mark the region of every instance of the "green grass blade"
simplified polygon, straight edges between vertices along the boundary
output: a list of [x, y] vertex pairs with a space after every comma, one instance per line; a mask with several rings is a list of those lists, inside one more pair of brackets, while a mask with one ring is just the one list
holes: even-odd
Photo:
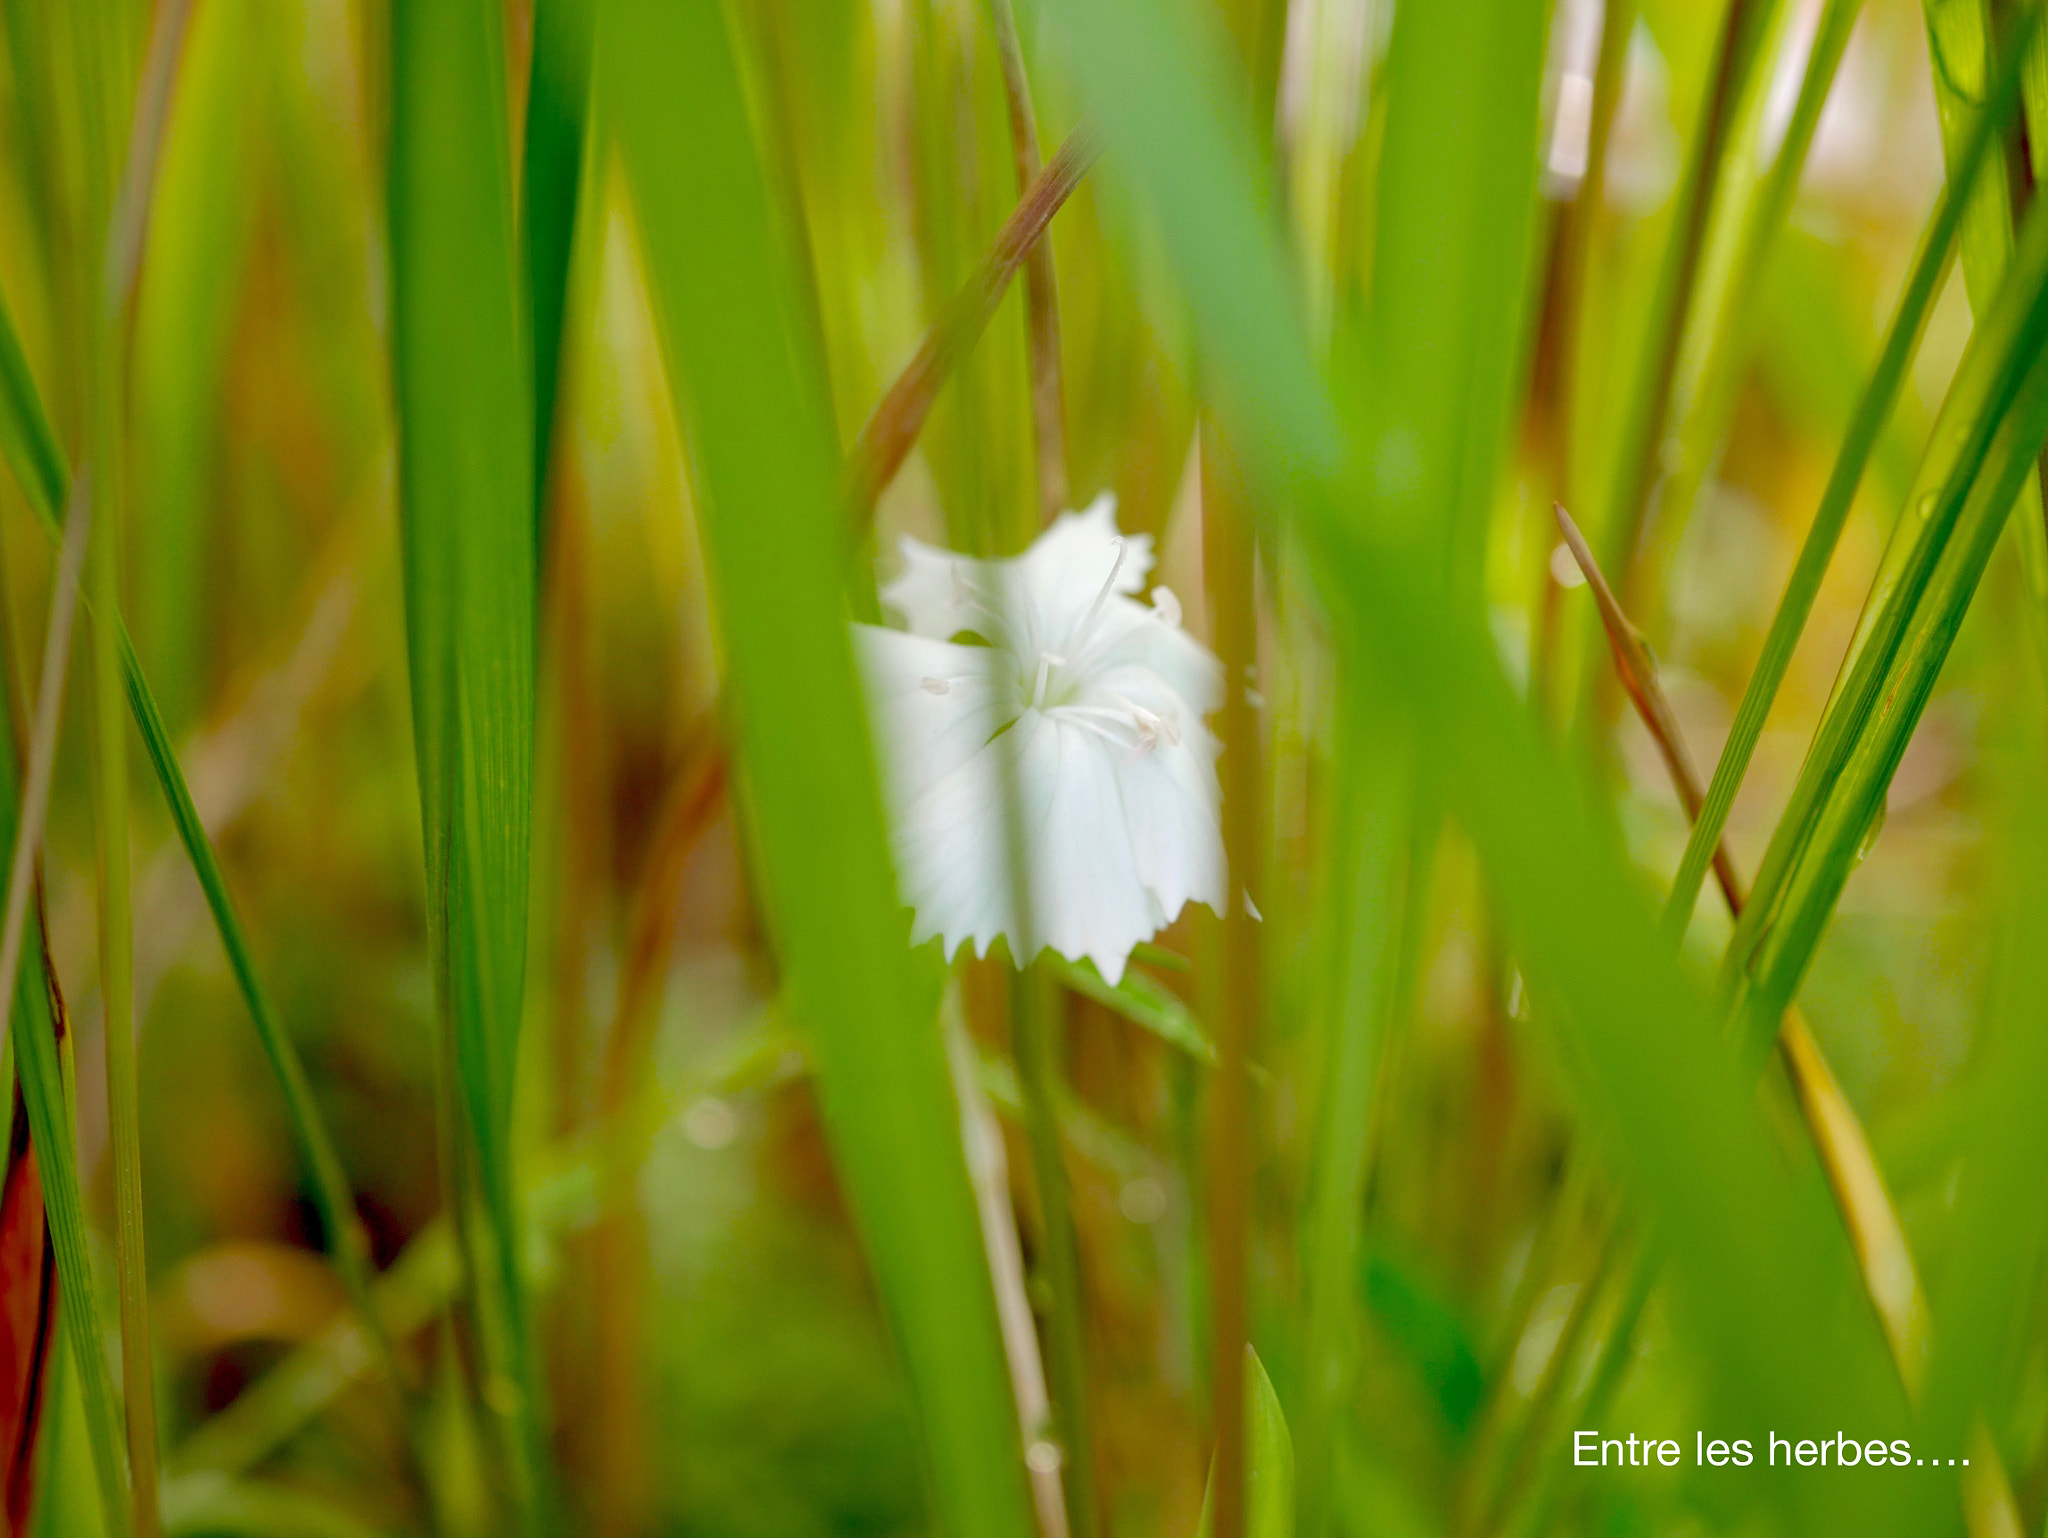
[[[368, 1302], [372, 1263], [367, 1235], [355, 1210], [351, 1186], [296, 1046], [270, 1003], [217, 856], [201, 820], [154, 695], [124, 624], [118, 636], [120, 664], [131, 715], [176, 831], [203, 894], [237, 986], [283, 1094], [288, 1122], [311, 1179], [312, 1193], [338, 1271], [359, 1313], [376, 1327]], [[53, 543], [62, 544], [62, 510], [69, 495], [69, 472], [39, 395], [20, 355], [10, 314], [0, 303], [0, 445], [32, 511]], [[379, 1330], [378, 1349], [389, 1365], [396, 1359]]]
[[[1292, 1442], [1279, 1398], [1256, 1352], [1247, 1345], [1245, 1382], [1246, 1468], [1246, 1501], [1244, 1531], [1247, 1538], [1294, 1538], [1295, 1469]], [[1197, 1538], [1211, 1538], [1211, 1499], [1214, 1487], [1214, 1469], [1197, 1528]]]
[[[2020, 394], [2048, 325], [2048, 217], [2037, 210], [1991, 312], [1977, 330], [1943, 406], [1893, 546], [1904, 553], [1882, 564], [1839, 684], [1764, 857], [1750, 900], [1729, 943], [1723, 974], [1732, 981], [1754, 962], [1759, 945], [1783, 917], [1786, 890], [1832, 805], [1837, 783], [1875, 721], [1913, 725], [1918, 707], [1900, 712], [1894, 663], [1904, 648], [1928, 639], [1921, 603], [1959, 525], [1965, 553], [1986, 525], [2002, 528], [2007, 507], [1984, 501], [1986, 481], [2003, 483], [2010, 498], [2026, 483], [2010, 476], [2010, 454], [2024, 448], [2028, 434], [2000, 434], [2007, 413]], [[1951, 603], [1956, 623], [1975, 588], [1976, 575], [1964, 560], [1927, 613], [1941, 613]], [[1796, 978], [1812, 936], [1787, 945], [1780, 935], [1772, 947], [1794, 963], [1777, 981]], [[1942, 638], [1930, 656], [1937, 667], [1948, 646]], [[1808, 908], [1804, 920], [1819, 923], [1826, 916]], [[1777, 992], [1775, 986], [1758, 996], [1759, 1005]], [[1850, 856], [1866, 829], [1856, 828]]]
[[52, 429], [15, 328], [10, 307], [0, 301], [0, 447], [27, 500], [55, 539], [59, 512], [68, 494], [68, 472], [61, 448]]
[[438, 1000], [481, 1204], [489, 1252], [476, 1301], [504, 1426], [514, 1508], [528, 1532], [546, 1527], [549, 1500], [541, 1390], [528, 1314], [509, 1139], [513, 1075], [524, 983], [533, 745], [536, 552], [532, 524], [533, 419], [516, 257], [502, 9], [486, 0], [424, 0], [395, 8], [391, 23], [392, 103], [389, 184], [402, 537], [413, 714]]
[[1376, 421], [1392, 441], [1411, 442], [1419, 458], [1412, 480], [1384, 479], [1381, 500], [1394, 527], [1440, 551], [1453, 601], [1476, 613], [1482, 589], [1487, 542], [1514, 391], [1522, 377], [1527, 279], [1537, 194], [1538, 73], [1528, 62], [1542, 53], [1547, 12], [1537, 4], [1494, 0], [1479, 17], [1447, 6], [1419, 5], [1397, 14], [1382, 89], [1387, 102], [1386, 140], [1379, 177], [1369, 326]]
[[1672, 885], [1665, 922], [1675, 931], [1688, 924], [1735, 798], [1804, 629], [1865, 472], [1879, 444], [1947, 268], [1971, 187], [2011, 114], [2020, 83], [2017, 66], [2006, 66], [1986, 110], [1976, 116], [1964, 148], [1931, 214], [1872, 373], [1859, 398], [1820, 503], [1775, 612], [1758, 661], [1741, 700]]
[[[1352, 510], [1374, 495], [1373, 472], [1400, 468], [1372, 443], [1348, 445], [1337, 410], [1317, 380], [1287, 300], [1286, 268], [1256, 194], [1243, 123], [1219, 115], [1214, 58], [1153, 0], [1090, 6], [1071, 0], [1056, 12], [1072, 35], [1087, 91], [1149, 208], [1196, 317], [1208, 366], [1227, 386], [1242, 445], [1272, 506], [1293, 510], [1350, 664], [1363, 667], [1416, 725], [1425, 766], [1480, 853], [1534, 989], [1560, 1001], [1577, 1097], [1669, 1234], [1685, 1283], [1683, 1298], [1720, 1391], [1761, 1416], [1826, 1420], [1853, 1403], [1875, 1423], [1900, 1424], [1904, 1407], [1874, 1322], [1860, 1305], [1853, 1261], [1813, 1164], [1783, 1149], [1644, 909], [1611, 838], [1588, 812], [1583, 785], [1544, 747], [1482, 630], [1433, 602], [1434, 570], [1405, 547], [1358, 534]], [[1823, 1523], [1853, 1523], [1866, 1492], [1841, 1485], [1784, 1491], [1785, 1499], [1813, 1501]]]
[[[127, 1532], [122, 1425], [99, 1334], [100, 1315], [92, 1270], [78, 1163], [71, 1088], [64, 1083], [53, 978], [49, 972], [40, 901], [32, 879], [39, 820], [46, 809], [73, 617], [63, 607], [77, 598], [88, 514], [80, 511], [61, 554], [49, 637], [45, 644], [36, 709], [35, 742], [23, 744], [12, 699], [3, 713], [7, 740], [0, 754], [0, 848], [8, 874], [0, 985], [12, 988], [9, 1034], [42, 1181], [46, 1214], [57, 1258], [62, 1316], [74, 1357], [80, 1365], [82, 1404], [106, 1530], [111, 1536]], [[11, 695], [14, 685], [13, 630], [0, 597], [0, 676]], [[36, 755], [32, 765], [22, 763], [30, 750]]]
[[544, 523], [546, 486], [559, 387], [560, 362], [578, 214], [588, 154], [595, 0], [540, 0], [535, 7], [525, 135], [521, 209], [524, 266], [534, 370], [534, 495], [537, 522]]
[[932, 1022], [938, 990], [914, 968], [890, 869], [880, 796], [847, 632], [831, 424], [820, 378], [808, 363], [722, 11], [712, 0], [621, 0], [611, 10], [602, 41], [605, 99], [612, 103], [634, 193], [646, 270], [686, 437], [693, 447], [704, 533], [725, 641], [739, 760], [744, 765], [764, 891], [795, 1019], [808, 1031], [827, 1128], [922, 1415], [939, 1531], [1020, 1538], [1033, 1530], [1014, 1410], [942, 1041]]
[[[1964, 283], [1975, 316], [1987, 314], [2012, 252], [2015, 222], [2024, 213], [2048, 148], [2037, 136], [2048, 123], [2048, 56], [2038, 38], [2039, 6], [1994, 6], [1986, 0], [1923, 0], [1933, 84], [1945, 157], [1951, 167], [1958, 159], [1971, 115], [1986, 97], [1996, 61], [1999, 74], [2019, 68], [2026, 129], [2026, 153], [2015, 135], [2004, 141], [2009, 176], [1989, 179], [1978, 189], [1962, 231]], [[2048, 613], [2048, 529], [2043, 520], [2043, 495], [2048, 485], [2038, 480], [2022, 489], [2017, 544], [2032, 599], [2030, 619], [2037, 644], [2043, 641], [2042, 620]], [[1999, 39], [2001, 26], [2014, 35]]]
[[[1482, 610], [1488, 545], [1514, 393], [1523, 376], [1525, 306], [1537, 197], [1539, 75], [1527, 62], [1542, 53], [1547, 14], [1541, 6], [1508, 2], [1475, 14], [1444, 6], [1410, 6], [1398, 11], [1382, 81], [1386, 120], [1374, 223], [1369, 339], [1372, 420], [1385, 441], [1409, 446], [1413, 475], [1382, 477], [1376, 520], [1437, 562], [1453, 605], [1472, 618]], [[1314, 1532], [1327, 1515], [1338, 1394], [1349, 1387], [1356, 1308], [1355, 1259], [1364, 1194], [1375, 1071], [1408, 924], [1401, 901], [1412, 836], [1408, 821], [1415, 767], [1409, 747], [1380, 739], [1376, 712], [1353, 697], [1338, 706], [1344, 897], [1336, 947], [1352, 956], [1323, 1025], [1327, 1071], [1308, 1180], [1311, 1197], [1303, 1236], [1305, 1392], [1301, 1407], [1303, 1508]]]
[[[1945, 549], [1916, 556], [1932, 568], [1922, 600], [1909, 611], [1904, 587], [1896, 600], [1905, 634], [1896, 659], [1877, 684], [1868, 720], [1845, 757], [1840, 777], [1814, 830], [1811, 846], [1784, 898], [1781, 920], [1770, 929], [1759, 950], [1749, 1005], [1752, 1030], [1765, 1015], [1773, 1022], [1795, 992], [1829, 916], [1882, 815], [1886, 794], [2022, 487], [2035, 472], [2048, 434], [2048, 363], [2030, 368], [2020, 395], [1972, 484]], [[2048, 340], [2048, 313], [2043, 313], [2018, 345], [2029, 363]], [[2040, 267], [2034, 280], [2048, 284], [2048, 267]], [[1935, 544], [1931, 528], [1922, 545]]]

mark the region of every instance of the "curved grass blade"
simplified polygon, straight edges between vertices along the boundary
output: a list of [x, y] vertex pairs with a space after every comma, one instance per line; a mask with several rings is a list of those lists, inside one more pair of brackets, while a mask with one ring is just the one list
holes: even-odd
[[693, 450], [702, 523], [729, 660], [729, 696], [754, 819], [762, 882], [794, 1017], [808, 1030], [827, 1129], [921, 1413], [939, 1531], [1019, 1538], [1034, 1531], [1012, 1395], [942, 1041], [932, 1025], [937, 991], [921, 978], [906, 943], [843, 605], [843, 540], [828, 406], [815, 367], [808, 363], [723, 13], [712, 0], [617, 0], [603, 36], [604, 82], [631, 177], [648, 280], [680, 419]]
[[[1970, 190], [2010, 116], [2019, 91], [2021, 73], [2016, 60], [2004, 67], [1984, 113], [1979, 114], [1927, 224], [1876, 365], [1859, 399], [1818, 508], [1774, 616], [1758, 662], [1742, 697], [1671, 889], [1666, 908], [1666, 926], [1676, 933], [1689, 923], [1702, 882], [1852, 506], [1858, 488], [1923, 333], [1970, 198]], [[2038, 28], [2040, 10], [2029, 12], [2028, 28]]]
[[[1258, 1355], [1248, 1344], [1244, 1349], [1246, 1371], [1244, 1375], [1246, 1480], [1243, 1530], [1247, 1538], [1293, 1538], [1295, 1470], [1292, 1443], [1280, 1401]], [[1214, 1531], [1215, 1470], [1212, 1466], [1196, 1538], [1210, 1538]]]
[[[357, 1311], [377, 1329], [368, 1302], [372, 1265], [368, 1237], [355, 1208], [351, 1187], [296, 1046], [269, 1002], [217, 856], [197, 810], [154, 695], [123, 622], [118, 632], [119, 659], [131, 714], [180, 841], [191, 864], [240, 993], [284, 1097], [287, 1119], [307, 1171], [333, 1261]], [[0, 443], [25, 499], [52, 543], [61, 546], [66, 536], [62, 512], [71, 494], [71, 480], [62, 452], [19, 350], [7, 307], [0, 303]], [[379, 1351], [393, 1383], [400, 1382], [395, 1355], [378, 1333]]]
[[393, 10], [390, 193], [394, 363], [408, 644], [432, 947], [446, 1058], [465, 1124], [461, 1131], [481, 1210], [482, 1261], [475, 1298], [516, 1516], [527, 1533], [545, 1531], [552, 1502], [540, 1379], [528, 1312], [510, 1141], [513, 1072], [524, 987], [533, 747], [536, 553], [533, 531], [533, 417], [516, 254], [502, 9], [489, 0], [415, 0]]
[[1069, 961], [1048, 949], [1034, 964], [1075, 992], [1094, 1001], [1206, 1066], [1215, 1064], [1216, 1051], [1195, 1015], [1176, 994], [1132, 969], [1127, 969], [1121, 981], [1112, 987], [1090, 963]]
[[[1477, 848], [1534, 988], [1561, 1001], [1576, 1097], [1663, 1228], [1679, 1266], [1687, 1315], [1719, 1393], [1755, 1416], [1830, 1420], [1851, 1404], [1872, 1424], [1902, 1425], [1906, 1409], [1873, 1318], [1858, 1306], [1854, 1263], [1814, 1166], [1785, 1154], [1667, 946], [1660, 942], [1612, 841], [1589, 810], [1583, 785], [1543, 744], [1479, 623], [1440, 602], [1434, 567], [1405, 545], [1361, 531], [1355, 511], [1380, 495], [1372, 472], [1400, 466], [1348, 435], [1297, 331], [1272, 219], [1258, 200], [1247, 125], [1223, 114], [1230, 97], [1213, 54], [1156, 0], [1059, 5], [1090, 100], [1150, 209], [1195, 315], [1206, 359], [1227, 395], [1257, 487], [1295, 519], [1348, 667], [1364, 670], [1415, 725], [1424, 767]], [[1870, 1491], [1839, 1483], [1773, 1492], [1806, 1506], [1811, 1530], [1848, 1530], [1867, 1516]]]

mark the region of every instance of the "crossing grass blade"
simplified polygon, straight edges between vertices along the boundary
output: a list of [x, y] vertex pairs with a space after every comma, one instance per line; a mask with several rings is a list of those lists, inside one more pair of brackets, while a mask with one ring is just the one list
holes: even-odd
[[1749, 1035], [1761, 1035], [1789, 999], [1883, 801], [1883, 796], [2012, 504], [2041, 448], [2048, 421], [2036, 425], [2036, 354], [2048, 329], [2048, 215], [2036, 208], [1992, 310], [1974, 336], [1943, 407], [1909, 503], [1876, 578], [1841, 678], [1763, 861], [1749, 904], [1729, 943], [1723, 974], [1731, 983], [1753, 970], [1760, 982], [1749, 994]]
[[[1817, 510], [1771, 622], [1759, 659], [1743, 694], [1672, 885], [1666, 908], [1666, 925], [1675, 931], [1686, 927], [1738, 791], [1803, 631], [1860, 485], [1924, 332], [1977, 178], [2010, 117], [2021, 83], [2017, 59], [2004, 67], [1984, 111], [1977, 115], [1926, 226], [1876, 363], [1858, 401]], [[2039, 27], [2039, 9], [2029, 13], [2028, 28]]]
[[604, 77], [634, 195], [643, 258], [683, 431], [692, 447], [699, 512], [724, 636], [731, 708], [768, 911], [794, 1020], [808, 1035], [826, 1127], [922, 1417], [938, 1531], [1019, 1538], [1033, 1530], [1015, 1414], [941, 1036], [933, 1023], [939, 990], [914, 966], [888, 860], [883, 816], [846, 621], [832, 434], [824, 389], [789, 300], [791, 280], [748, 122], [724, 14], [712, 1], [618, 0], [602, 34], [632, 43], [602, 51]]
[[[1088, 5], [1058, 6], [1091, 99], [1154, 219], [1197, 322], [1210, 369], [1225, 381], [1244, 449], [1271, 505], [1294, 515], [1349, 667], [1364, 670], [1415, 726], [1424, 765], [1479, 852], [1534, 990], [1559, 1000], [1574, 1096], [1632, 1185], [1657, 1214], [1684, 1279], [1683, 1305], [1698, 1330], [1716, 1398], [1775, 1419], [1827, 1418], [1827, 1404], [1858, 1403], [1876, 1423], [1901, 1424], [1905, 1408], [1872, 1317], [1857, 1305], [1855, 1267], [1812, 1161], [1782, 1148], [1669, 951], [1659, 940], [1609, 835], [1588, 812], [1584, 787], [1542, 744], [1479, 625], [1434, 601], [1434, 571], [1406, 547], [1359, 532], [1353, 510], [1377, 495], [1372, 472], [1389, 467], [1374, 443], [1351, 442], [1297, 331], [1271, 220], [1256, 196], [1245, 125], [1222, 114], [1214, 56], [1154, 0]], [[1837, 1485], [1767, 1493], [1812, 1506], [1816, 1521], [1853, 1524], [1868, 1493]]]
[[[284, 1098], [287, 1120], [311, 1180], [312, 1195], [338, 1272], [359, 1314], [369, 1323], [377, 1350], [395, 1380], [395, 1358], [368, 1302], [372, 1265], [367, 1234], [356, 1212], [349, 1180], [296, 1046], [270, 1002], [214, 848], [199, 815], [155, 697], [123, 621], [118, 626], [119, 661], [131, 715], [175, 829], [198, 882], [239, 991]], [[64, 539], [63, 511], [72, 490], [69, 469], [22, 355], [8, 308], [0, 302], [0, 444], [25, 500], [53, 545]]]
[[[1813, 825], [1810, 849], [1786, 891], [1780, 920], [1762, 941], [1748, 998], [1750, 1027], [1765, 1011], [1780, 1008], [1793, 997], [1843, 888], [1880, 827], [1888, 790], [2018, 496], [2035, 472], [2048, 434], [2048, 366], [2029, 370], [2020, 394], [1967, 495], [1948, 547], [1915, 560], [1933, 567], [1922, 602], [1910, 607], [1903, 594], [1896, 600], [1905, 630], [1896, 658], [1874, 689], [1870, 712], [1843, 760], [1840, 779]], [[2031, 355], [2048, 340], [2048, 316], [2019, 344]]]
[[407, 630], [432, 949], [447, 1071], [462, 1108], [465, 1171], [474, 1173], [482, 1254], [473, 1285], [516, 1514], [525, 1532], [545, 1531], [550, 1498], [540, 1385], [528, 1315], [511, 1150], [513, 1073], [524, 983], [533, 745], [536, 552], [533, 534], [533, 409], [516, 254], [502, 9], [486, 0], [427, 0], [395, 8], [391, 24], [392, 121], [389, 170], [394, 355]]

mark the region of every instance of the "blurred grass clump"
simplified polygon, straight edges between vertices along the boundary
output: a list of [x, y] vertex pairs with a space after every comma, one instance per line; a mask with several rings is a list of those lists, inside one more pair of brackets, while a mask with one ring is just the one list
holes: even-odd
[[[2048, 1522], [2048, 973], [2048, 457], [2048, 41], [2031, 0], [899, 0], [9, 0], [0, 20], [0, 623], [9, 731], [1, 758], [11, 1135], [0, 1205], [0, 1427], [7, 1531], [30, 1534], [945, 1533], [1021, 1537], [2040, 1532]], [[1173, 913], [1119, 981], [1013, 936], [985, 957], [912, 947], [849, 620], [880, 621], [900, 535], [999, 559], [1106, 491], [1187, 629], [1221, 658], [1221, 843], [1246, 904]], [[1705, 1439], [1903, 1439], [1905, 1468], [1701, 1467]], [[1577, 1466], [1579, 1431], [1676, 1441], [1679, 1465]], [[1015, 773], [991, 867], [1029, 846]]]

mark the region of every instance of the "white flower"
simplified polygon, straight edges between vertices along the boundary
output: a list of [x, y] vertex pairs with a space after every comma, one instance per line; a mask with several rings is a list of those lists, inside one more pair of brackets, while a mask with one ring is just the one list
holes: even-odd
[[[913, 944], [941, 935], [948, 957], [969, 940], [982, 955], [1000, 934], [1020, 959], [1046, 945], [1072, 960], [1089, 958], [1112, 984], [1120, 980], [1132, 948], [1168, 924], [1190, 900], [1221, 910], [1226, 889], [1215, 762], [1221, 747], [1202, 719], [1220, 703], [1223, 675], [1216, 658], [1179, 627], [1179, 606], [1170, 590], [1155, 587], [1150, 608], [1134, 599], [1153, 563], [1150, 536], [1120, 537], [1107, 494], [1083, 512], [1062, 514], [1020, 557], [985, 562], [903, 538], [904, 571], [881, 595], [905, 619], [907, 631], [856, 624], [856, 645], [871, 698], [893, 825], [893, 853], [905, 900], [915, 909]], [[1034, 920], [1021, 926], [1007, 856], [1005, 756], [1012, 756]]]

